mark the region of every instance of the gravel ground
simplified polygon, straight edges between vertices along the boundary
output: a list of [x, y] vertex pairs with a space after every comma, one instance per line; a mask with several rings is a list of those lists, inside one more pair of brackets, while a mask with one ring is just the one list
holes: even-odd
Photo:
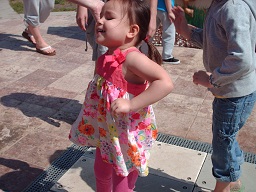
[[[176, 36], [175, 45], [184, 47], [195, 48], [199, 48], [191, 42], [183, 38], [180, 34], [176, 33]], [[160, 26], [155, 35], [153, 38], [153, 44], [156, 46], [162, 46], [162, 30], [161, 26]]]

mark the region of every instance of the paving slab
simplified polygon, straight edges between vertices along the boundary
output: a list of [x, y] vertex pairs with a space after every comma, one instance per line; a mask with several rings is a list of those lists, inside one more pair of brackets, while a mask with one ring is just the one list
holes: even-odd
[[[212, 175], [211, 170], [212, 166], [211, 161], [211, 154], [198, 151], [157, 141], [151, 151], [151, 156], [149, 164], [149, 170], [150, 174], [146, 177], [139, 177], [136, 183], [136, 187], [133, 192], [154, 192], [158, 191], [163, 192], [210, 192], [214, 189], [215, 179]], [[95, 181], [93, 168], [94, 164], [95, 148], [90, 147], [58, 181], [55, 184], [51, 189], [51, 192], [78, 192], [82, 191], [91, 192], [95, 192]], [[242, 166], [243, 173], [241, 179], [245, 187], [245, 192], [255, 192], [254, 183], [255, 185], [256, 171], [256, 165], [251, 163], [245, 162]]]
[[64, 191], [73, 192], [77, 192], [82, 191], [91, 192], [96, 191], [95, 184], [95, 180], [93, 168], [94, 164], [94, 159], [84, 156], [82, 156], [61, 178], [51, 189], [51, 191], [58, 192], [66, 192]]
[[[156, 142], [151, 152], [151, 156], [149, 164], [149, 170], [150, 174], [146, 177], [139, 177], [138, 182], [137, 180], [135, 191], [138, 192], [154, 192], [158, 191], [165, 192], [169, 191], [192, 192], [195, 182], [200, 171], [207, 154], [202, 152], [168, 144], [160, 142]], [[93, 169], [95, 150], [95, 148], [90, 148], [88, 151], [87, 150], [81, 158], [61, 177], [51, 189], [51, 191], [58, 192], [62, 192], [66, 191], [73, 192], [85, 190], [83, 191], [90, 192], [95, 191], [95, 182]]]
[[202, 152], [189, 149], [168, 144], [160, 142], [156, 142], [153, 146], [149, 162], [150, 168], [153, 169], [149, 172], [152, 174], [176, 180], [194, 183], [196, 180], [205, 159], [207, 153]]

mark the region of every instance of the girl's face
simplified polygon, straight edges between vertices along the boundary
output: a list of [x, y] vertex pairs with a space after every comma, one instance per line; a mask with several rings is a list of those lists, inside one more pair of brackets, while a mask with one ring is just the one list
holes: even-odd
[[127, 14], [123, 14], [122, 11], [123, 10], [120, 1], [111, 0], [107, 2], [106, 2], [103, 8], [102, 9], [100, 19], [97, 23], [96, 26], [96, 42], [107, 47], [114, 50], [115, 49], [121, 46], [125, 43], [127, 33], [129, 32], [130, 28], [129, 20], [128, 19]]

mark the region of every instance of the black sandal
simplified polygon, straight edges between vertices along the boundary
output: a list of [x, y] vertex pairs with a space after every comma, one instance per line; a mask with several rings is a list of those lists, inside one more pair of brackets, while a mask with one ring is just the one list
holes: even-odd
[[35, 45], [37, 44], [35, 43], [31, 40], [31, 37], [33, 37], [33, 35], [28, 33], [25, 31], [23, 31], [22, 36], [30, 42]]

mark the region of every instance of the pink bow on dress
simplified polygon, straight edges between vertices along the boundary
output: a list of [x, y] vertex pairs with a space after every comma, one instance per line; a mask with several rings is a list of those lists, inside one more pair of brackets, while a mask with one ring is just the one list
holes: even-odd
[[120, 49], [116, 49], [113, 54], [114, 55], [106, 55], [105, 58], [106, 63], [111, 63], [110, 66], [112, 67], [116, 67], [120, 64], [124, 62], [126, 58], [125, 57], [121, 51]]

